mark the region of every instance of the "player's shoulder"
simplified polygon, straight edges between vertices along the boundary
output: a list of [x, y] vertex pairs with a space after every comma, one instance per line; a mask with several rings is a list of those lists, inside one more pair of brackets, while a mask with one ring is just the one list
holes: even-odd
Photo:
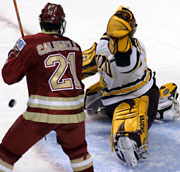
[[27, 47], [31, 48], [37, 44], [38, 43], [42, 41], [40, 40], [44, 40], [47, 35], [39, 33], [35, 33], [37, 34], [26, 35], [22, 37], [21, 37], [17, 40], [16, 45], [19, 49], [21, 51], [24, 47], [28, 48]]
[[146, 50], [145, 46], [142, 40], [138, 38], [134, 38], [133, 36], [132, 41], [133, 45], [140, 47], [144, 50]]
[[17, 40], [17, 44], [21, 47], [22, 46], [24, 46], [28, 44], [32, 44], [39, 40], [40, 40], [40, 35], [39, 34], [36, 34], [32, 35], [26, 35], [22, 37]]
[[103, 35], [100, 39], [97, 45], [96, 50], [96, 54], [108, 54], [109, 56], [109, 50], [108, 46], [109, 38], [106, 33], [104, 34]]
[[74, 44], [78, 47], [80, 48], [80, 45], [75, 41], [68, 37], [64, 36], [62, 36], [62, 39], [68, 41], [72, 42]]
[[100, 39], [100, 40], [109, 41], [110, 37], [108, 36], [106, 32], [105, 32]]
[[20, 39], [23, 39], [25, 41], [32, 41], [32, 40], [40, 38], [40, 34], [38, 32], [37, 34], [27, 35], [25, 35], [25, 36]]

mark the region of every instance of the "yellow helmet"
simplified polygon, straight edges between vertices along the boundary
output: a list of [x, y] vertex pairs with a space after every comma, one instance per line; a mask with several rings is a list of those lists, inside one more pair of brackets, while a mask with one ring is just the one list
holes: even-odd
[[129, 34], [131, 37], [135, 33], [136, 29], [137, 26], [136, 21], [132, 12], [128, 9], [122, 6], [120, 6], [116, 12], [109, 20], [107, 27], [107, 35], [114, 38], [120, 38], [125, 36]]

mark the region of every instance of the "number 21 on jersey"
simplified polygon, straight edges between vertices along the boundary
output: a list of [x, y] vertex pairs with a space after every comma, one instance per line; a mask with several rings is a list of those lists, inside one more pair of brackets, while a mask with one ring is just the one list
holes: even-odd
[[[44, 62], [46, 68], [49, 68], [57, 66], [53, 73], [49, 79], [48, 81], [51, 89], [52, 91], [67, 90], [74, 89], [73, 83], [74, 81], [75, 89], [81, 89], [81, 85], [77, 77], [76, 72], [75, 54], [74, 52], [68, 54], [67, 58], [60, 54], [49, 55]], [[63, 77], [66, 72], [69, 67], [72, 75], [72, 78], [65, 78]]]

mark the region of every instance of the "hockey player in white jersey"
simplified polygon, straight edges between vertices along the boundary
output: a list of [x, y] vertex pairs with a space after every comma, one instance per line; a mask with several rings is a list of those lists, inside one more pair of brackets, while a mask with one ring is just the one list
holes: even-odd
[[143, 158], [148, 146], [148, 130], [151, 126], [155, 118], [157, 111], [159, 96], [159, 90], [155, 82], [155, 75], [147, 65], [146, 56], [146, 52], [144, 46], [140, 40], [134, 37], [134, 33], [136, 32], [137, 25], [136, 20], [132, 12], [128, 9], [121, 6], [117, 11], [113, 14], [108, 23], [106, 32], [97, 44], [95, 43], [90, 49], [83, 52], [84, 59], [83, 66], [83, 77], [85, 78], [99, 72], [100, 74], [100, 81], [93, 85], [93, 89], [87, 90], [87, 94], [91, 95], [100, 91], [104, 111], [108, 116], [112, 117], [112, 129], [111, 133], [112, 149], [116, 151], [117, 156], [129, 166], [133, 168], [137, 166], [138, 159]]

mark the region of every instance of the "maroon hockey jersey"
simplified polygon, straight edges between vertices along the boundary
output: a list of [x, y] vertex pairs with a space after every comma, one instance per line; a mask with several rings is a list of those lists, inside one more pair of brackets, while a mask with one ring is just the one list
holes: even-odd
[[18, 40], [13, 50], [16, 50], [16, 56], [15, 52], [7, 61], [2, 70], [2, 76], [4, 80], [7, 84], [11, 84], [15, 83], [19, 81], [26, 75], [29, 94], [29, 99], [27, 103], [28, 107], [27, 108], [23, 115], [25, 119], [33, 121], [50, 123], [54, 124], [65, 123], [63, 124], [72, 123], [77, 123], [85, 120], [85, 114], [83, 110], [84, 98], [84, 86], [81, 81], [82, 67], [82, 54], [80, 46], [76, 43], [68, 38], [57, 34], [37, 33], [39, 34], [26, 36]]

